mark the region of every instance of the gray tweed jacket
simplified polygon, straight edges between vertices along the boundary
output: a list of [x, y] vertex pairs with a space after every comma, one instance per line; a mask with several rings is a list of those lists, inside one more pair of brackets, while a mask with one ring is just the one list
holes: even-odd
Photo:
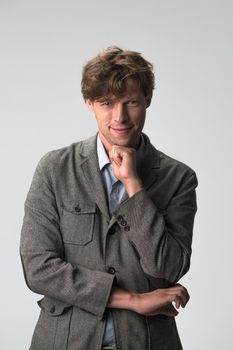
[[[41, 310], [31, 343], [30, 350], [100, 350], [106, 321], [106, 307], [112, 286], [116, 285], [131, 292], [147, 292], [157, 288], [170, 286], [179, 280], [189, 269], [190, 261], [193, 224], [196, 208], [195, 189], [197, 185], [196, 175], [192, 169], [157, 150], [152, 145], [145, 134], [146, 150], [138, 171], [145, 188], [129, 199], [126, 194], [111, 218], [110, 217], [98, 166], [96, 147], [96, 136], [62, 149], [50, 152], [41, 159], [35, 172], [25, 204], [25, 214], [21, 236], [20, 250], [26, 282], [31, 290], [44, 296], [38, 303]], [[144, 317], [131, 311], [111, 309], [115, 329], [117, 350], [182, 350], [174, 318], [160, 315], [151, 317]]]

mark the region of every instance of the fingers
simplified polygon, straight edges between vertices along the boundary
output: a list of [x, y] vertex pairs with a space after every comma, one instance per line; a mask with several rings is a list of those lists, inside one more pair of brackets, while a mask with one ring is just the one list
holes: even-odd
[[178, 309], [181, 307], [184, 308], [189, 300], [190, 298], [189, 294], [186, 288], [179, 284], [178, 284], [172, 287], [158, 290], [156, 291], [160, 294], [162, 303], [163, 302], [165, 302], [168, 304], [172, 303], [175, 308]]
[[135, 150], [131, 148], [119, 146], [114, 145], [109, 152], [109, 157], [111, 161], [113, 161], [118, 164], [122, 162], [120, 161], [125, 157], [133, 157], [135, 152]]
[[122, 156], [121, 158], [118, 154], [117, 156], [113, 156], [109, 157], [111, 162], [117, 164], [115, 165], [121, 166], [122, 160]]
[[111, 162], [117, 164], [115, 165], [121, 166], [123, 156], [122, 153], [113, 146], [109, 153], [109, 158]]
[[172, 304], [170, 304], [166, 305], [164, 308], [163, 307], [161, 311], [163, 312], [161, 313], [167, 316], [174, 317], [178, 315], [179, 313], [176, 309]]
[[178, 315], [179, 313], [175, 307], [170, 303], [171, 304], [169, 304], [162, 306], [161, 307], [156, 309], [157, 310], [152, 312], [148, 314], [147, 315], [147, 316], [160, 315], [158, 314], [167, 316], [172, 317], [174, 317]]
[[132, 181], [138, 180], [138, 178], [136, 166], [136, 152], [134, 149], [126, 147], [118, 146], [114, 145], [109, 152], [109, 158], [112, 163], [112, 165], [115, 177], [123, 183], [129, 196], [132, 194], [130, 193], [135, 191], [136, 190], [131, 190]]
[[174, 297], [173, 301], [175, 304], [175, 306], [177, 309], [181, 307], [180, 306], [184, 308], [189, 300], [190, 298], [189, 294], [186, 288], [183, 286], [179, 284], [178, 284], [173, 287], [171, 287], [171, 292], [173, 293]]

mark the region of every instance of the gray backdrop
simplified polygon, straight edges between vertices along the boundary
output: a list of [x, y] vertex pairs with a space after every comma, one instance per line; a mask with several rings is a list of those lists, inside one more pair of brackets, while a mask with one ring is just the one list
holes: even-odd
[[71, 1], [31, 0], [26, 1], [0, 0], [0, 113], [1, 117], [0, 138], [1, 145], [0, 150], [1, 177], [0, 186], [1, 236], [0, 339], [0, 348], [4, 350], [27, 350], [39, 311], [36, 302], [40, 297], [27, 289], [23, 279], [18, 250], [23, 213], [23, 205], [36, 164], [42, 155], [49, 150], [64, 146], [95, 133], [96, 125], [93, 116], [86, 110], [80, 92], [81, 69], [87, 60], [105, 47], [116, 44], [125, 48], [139, 51], [155, 65], [157, 87], [152, 104], [148, 111], [145, 130], [157, 148], [188, 164], [196, 170], [199, 178], [198, 198], [199, 210], [196, 220], [191, 269], [182, 281], [189, 289], [191, 296], [190, 302], [177, 318], [178, 326], [185, 350], [229, 350], [233, 348], [232, 331], [232, 189], [232, 119], [231, 115], [233, 71], [232, 67], [233, 51], [232, 1], [200, 0], [146, 0], [142, 1], [128, 0]]

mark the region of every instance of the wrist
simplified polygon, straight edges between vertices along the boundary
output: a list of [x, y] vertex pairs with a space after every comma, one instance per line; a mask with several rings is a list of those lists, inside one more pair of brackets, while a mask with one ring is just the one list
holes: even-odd
[[135, 310], [136, 304], [136, 294], [127, 291], [116, 287], [115, 286], [112, 290], [109, 301], [107, 307], [111, 308], [124, 309], [125, 309], [133, 311], [137, 311]]
[[131, 311], [133, 311], [137, 313], [139, 313], [140, 309], [140, 293], [132, 293], [131, 296]]
[[131, 197], [135, 194], [143, 189], [143, 185], [141, 180], [138, 176], [137, 178], [135, 178], [128, 180], [123, 183], [127, 192], [128, 196]]

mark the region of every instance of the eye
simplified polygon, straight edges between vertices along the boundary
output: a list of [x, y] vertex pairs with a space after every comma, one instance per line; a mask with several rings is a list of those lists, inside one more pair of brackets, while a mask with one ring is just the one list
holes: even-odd
[[101, 106], [110, 106], [110, 101], [103, 101], [101, 104]]
[[127, 103], [127, 105], [132, 106], [138, 106], [139, 105], [139, 101], [137, 100], [129, 100]]

